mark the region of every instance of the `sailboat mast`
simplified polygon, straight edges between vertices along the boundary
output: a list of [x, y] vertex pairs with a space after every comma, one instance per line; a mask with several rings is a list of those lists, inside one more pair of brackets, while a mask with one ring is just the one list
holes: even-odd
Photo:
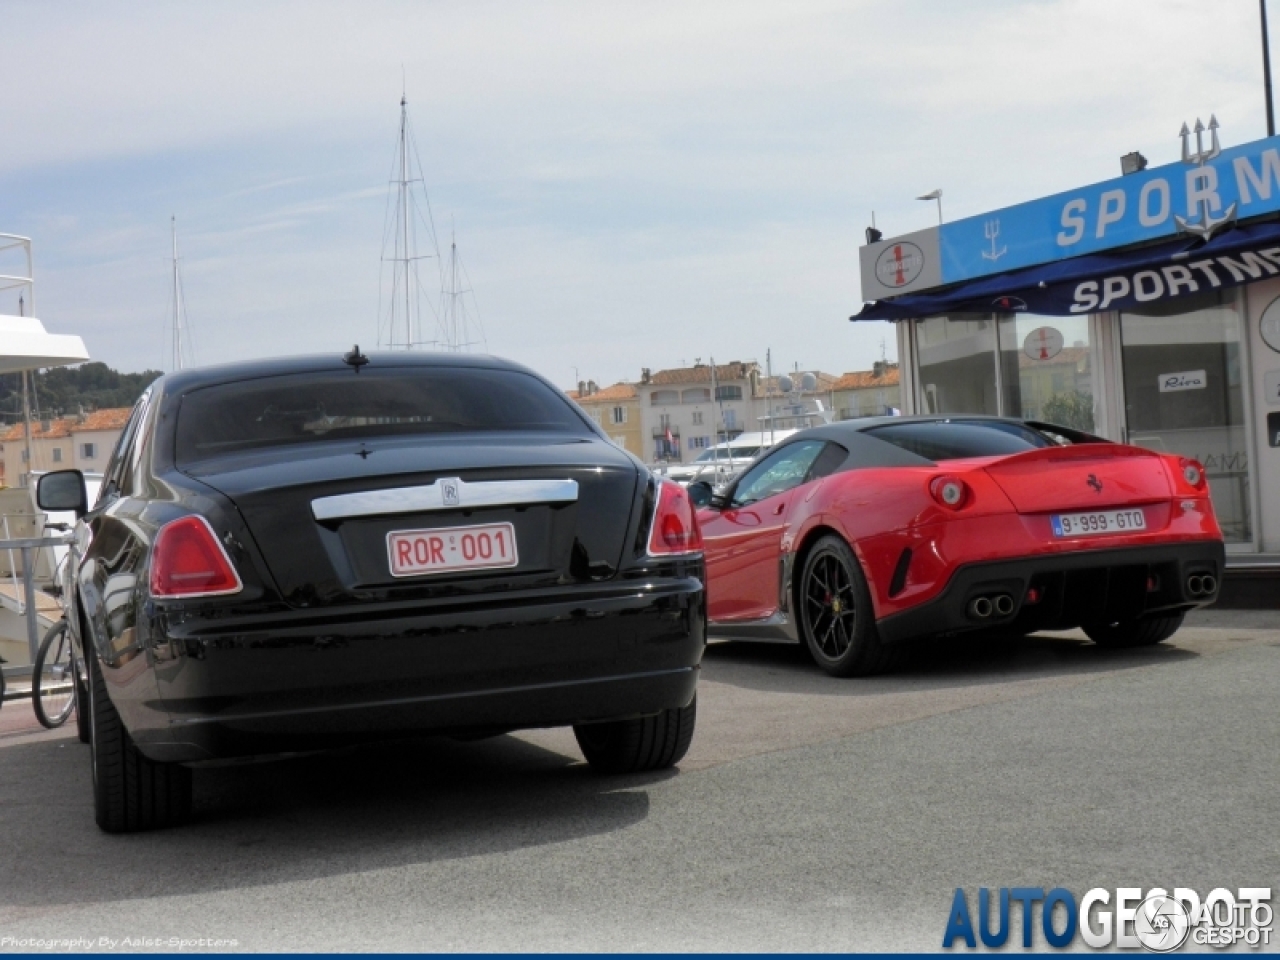
[[178, 248], [176, 236], [176, 216], [171, 216], [172, 260], [172, 350], [171, 369], [175, 371], [183, 369], [182, 350], [181, 309], [179, 285], [179, 267]]
[[403, 254], [406, 340], [405, 345], [406, 349], [411, 349], [414, 341], [412, 330], [411, 305], [409, 226], [409, 186], [407, 150], [407, 97], [402, 93], [401, 108], [400, 153], [400, 198], [401, 230]]
[[450, 350], [459, 351], [463, 349], [462, 340], [459, 335], [458, 324], [458, 288], [456, 242], [456, 237], [451, 228], [450, 294], [450, 302], [447, 334]]

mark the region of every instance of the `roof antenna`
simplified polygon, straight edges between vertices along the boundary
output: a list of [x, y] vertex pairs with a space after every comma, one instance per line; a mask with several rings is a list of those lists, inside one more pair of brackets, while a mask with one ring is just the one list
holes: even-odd
[[362, 366], [370, 362], [368, 357], [360, 352], [359, 344], [355, 344], [352, 351], [348, 352], [343, 355], [343, 362], [354, 368], [357, 375]]

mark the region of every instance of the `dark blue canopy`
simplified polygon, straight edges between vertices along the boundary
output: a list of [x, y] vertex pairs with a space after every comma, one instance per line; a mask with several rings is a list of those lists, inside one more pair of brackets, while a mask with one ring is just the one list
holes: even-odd
[[1004, 274], [989, 276], [930, 292], [871, 302], [850, 320], [902, 320], [957, 313], [1025, 312], [1067, 316], [1131, 308], [1280, 275], [1280, 222], [1270, 221], [1238, 226], [1205, 242], [1186, 237], [1170, 242], [1076, 257]]

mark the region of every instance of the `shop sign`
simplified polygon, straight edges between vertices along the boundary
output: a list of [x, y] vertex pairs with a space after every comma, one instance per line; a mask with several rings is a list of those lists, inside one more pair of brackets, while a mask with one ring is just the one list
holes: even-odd
[[[954, 222], [862, 248], [862, 296], [867, 301], [924, 290], [1181, 234], [1207, 239], [1234, 222], [1280, 211], [1280, 135], [1224, 150], [1218, 146], [1216, 123], [1210, 122], [1208, 144], [1204, 128], [1183, 133], [1183, 158], [1177, 162]], [[882, 258], [900, 241], [909, 241], [919, 250], [923, 267], [914, 279], [897, 285], [880, 281], [878, 274]], [[908, 275], [894, 270], [892, 280]]]
[[889, 287], [898, 288], [905, 287], [921, 275], [924, 265], [924, 254], [917, 245], [907, 242], [898, 242], [891, 245], [878, 256], [876, 267], [876, 276], [881, 283]]
[[1184, 127], [1182, 161], [940, 226], [943, 283], [951, 283], [1179, 234], [1209, 235], [1228, 222], [1280, 211], [1280, 136], [1224, 150], [1218, 147], [1216, 122], [1210, 121], [1210, 143], [1206, 146], [1202, 126], [1194, 135]]
[[1178, 392], [1204, 389], [1207, 383], [1206, 370], [1198, 370], [1159, 374], [1157, 378], [1160, 393]]
[[1063, 348], [1064, 340], [1062, 333], [1054, 327], [1043, 326], [1031, 331], [1024, 340], [1023, 351], [1031, 360], [1049, 360], [1057, 356]]
[[1268, 372], [1264, 374], [1264, 390], [1267, 404], [1272, 405], [1280, 406], [1280, 370]]
[[1260, 333], [1263, 341], [1272, 351], [1280, 352], [1280, 298], [1276, 298], [1268, 305], [1260, 320]]

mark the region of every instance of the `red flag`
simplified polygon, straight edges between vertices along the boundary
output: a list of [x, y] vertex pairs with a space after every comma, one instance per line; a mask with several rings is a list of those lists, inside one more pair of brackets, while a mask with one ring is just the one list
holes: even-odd
[[673, 435], [669, 425], [666, 430], [665, 437], [668, 444], [673, 443]]

